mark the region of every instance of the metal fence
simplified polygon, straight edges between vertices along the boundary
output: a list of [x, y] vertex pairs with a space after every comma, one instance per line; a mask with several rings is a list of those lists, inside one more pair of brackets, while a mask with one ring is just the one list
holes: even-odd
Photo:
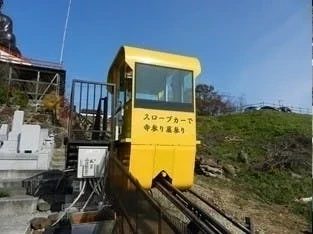
[[261, 103], [249, 104], [239, 106], [235, 106], [217, 113], [216, 115], [220, 115], [231, 114], [241, 113], [246, 111], [246, 108], [253, 107], [257, 110], [261, 109], [263, 107], [269, 106], [278, 110], [283, 107], [289, 108], [293, 114], [294, 113], [301, 114], [312, 115], [312, 109], [308, 108], [301, 107], [297, 106], [287, 105], [281, 105], [273, 103], [265, 102], [259, 102]]
[[98, 82], [93, 82], [81, 80], [73, 80], [72, 84], [70, 113], [68, 130], [70, 140], [102, 140], [106, 138], [110, 138], [112, 135], [112, 124], [108, 117], [113, 114], [115, 100], [114, 99], [114, 91], [115, 87], [114, 84], [110, 84]]
[[246, 105], [241, 108], [241, 112], [242, 111], [247, 107], [248, 107], [252, 106], [257, 108], [258, 109], [263, 108], [261, 107], [268, 106], [273, 107], [277, 109], [282, 108], [280, 107], [285, 107], [289, 108], [292, 112], [302, 114], [312, 114], [312, 109], [308, 108], [300, 107], [299, 106], [285, 105], [277, 104], [273, 103], [261, 102], [259, 103]]

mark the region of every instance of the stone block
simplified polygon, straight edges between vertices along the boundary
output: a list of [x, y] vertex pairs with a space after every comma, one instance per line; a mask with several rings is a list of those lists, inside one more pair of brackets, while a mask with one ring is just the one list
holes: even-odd
[[2, 124], [0, 130], [0, 141], [6, 141], [8, 139], [9, 125], [7, 124]]
[[38, 125], [23, 125], [22, 127], [19, 148], [20, 153], [33, 153], [37, 152], [39, 148], [40, 132], [40, 126]]
[[49, 218], [43, 217], [36, 217], [34, 218], [30, 221], [31, 227], [35, 230], [41, 229], [45, 229], [46, 228], [52, 224], [51, 220], [47, 219]]
[[12, 159], [0, 159], [1, 161], [0, 166], [0, 170], [37, 170], [37, 160], [39, 159], [18, 159], [20, 160]]
[[11, 141], [18, 141], [20, 137], [20, 132], [16, 132], [10, 131], [12, 132], [9, 132], [8, 136], [8, 140]]
[[12, 132], [16, 132], [19, 133], [21, 132], [24, 120], [24, 111], [15, 111], [14, 114], [12, 125]]
[[38, 169], [43, 170], [47, 170], [49, 166], [50, 162], [49, 157], [49, 153], [41, 153], [38, 155], [37, 168]]
[[9, 141], [5, 141], [4, 140], [3, 145], [1, 149], [2, 152], [9, 153], [17, 153], [18, 145], [18, 144], [17, 140], [7, 140]]
[[46, 211], [50, 210], [51, 207], [49, 203], [42, 199], [39, 199], [37, 205], [37, 210], [42, 211]]
[[48, 138], [48, 129], [41, 129], [40, 132], [40, 144], [41, 144], [46, 140], [44, 139]]

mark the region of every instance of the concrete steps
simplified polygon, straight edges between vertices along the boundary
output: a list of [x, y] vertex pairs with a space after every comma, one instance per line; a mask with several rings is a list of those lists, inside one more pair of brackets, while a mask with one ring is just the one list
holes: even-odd
[[29, 222], [32, 217], [36, 216], [41, 215], [37, 210], [37, 206], [38, 198], [32, 196], [26, 195], [26, 189], [22, 187], [22, 180], [28, 178], [37, 174], [41, 172], [36, 170], [32, 171], [14, 170], [9, 170], [3, 171], [3, 169], [0, 173], [0, 189], [8, 192], [10, 196], [6, 197], [0, 198], [0, 233], [11, 234], [25, 234], [29, 226]]
[[5, 189], [10, 189], [21, 188], [22, 186], [22, 184], [21, 179], [2, 179], [4, 180], [0, 180], [0, 188]]
[[32, 196], [24, 195], [17, 195], [10, 197], [0, 198], [0, 217], [7, 216], [13, 216], [34, 213], [36, 210], [38, 198]]
[[65, 166], [65, 152], [64, 148], [59, 148], [61, 149], [55, 149], [55, 150], [51, 159], [49, 168], [52, 169], [60, 170], [64, 170]]

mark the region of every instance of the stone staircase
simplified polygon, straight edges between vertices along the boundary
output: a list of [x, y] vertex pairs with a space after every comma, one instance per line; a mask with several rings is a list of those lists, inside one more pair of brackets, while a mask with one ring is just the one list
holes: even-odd
[[59, 170], [63, 171], [65, 168], [65, 149], [64, 147], [60, 147], [62, 148], [54, 149], [54, 151], [51, 160], [50, 164], [49, 169]]
[[29, 225], [29, 221], [33, 216], [39, 215], [36, 210], [38, 198], [32, 196], [26, 195], [26, 190], [22, 186], [22, 180], [30, 176], [40, 173], [40, 171], [17, 171], [10, 170], [6, 171], [0, 171], [0, 190], [4, 191], [9, 194], [9, 196], [0, 198], [0, 226], [1, 228], [0, 233], [13, 234], [24, 234]]

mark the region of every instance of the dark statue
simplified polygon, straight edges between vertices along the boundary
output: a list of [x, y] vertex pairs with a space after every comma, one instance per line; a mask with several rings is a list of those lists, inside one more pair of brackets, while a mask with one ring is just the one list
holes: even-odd
[[20, 51], [19, 50], [16, 46], [16, 41], [15, 36], [13, 33], [13, 24], [12, 19], [8, 16], [2, 13], [3, 1], [4, 0], [0, 0], [0, 44], [10, 50], [11, 52], [16, 53], [19, 55], [20, 55]]

